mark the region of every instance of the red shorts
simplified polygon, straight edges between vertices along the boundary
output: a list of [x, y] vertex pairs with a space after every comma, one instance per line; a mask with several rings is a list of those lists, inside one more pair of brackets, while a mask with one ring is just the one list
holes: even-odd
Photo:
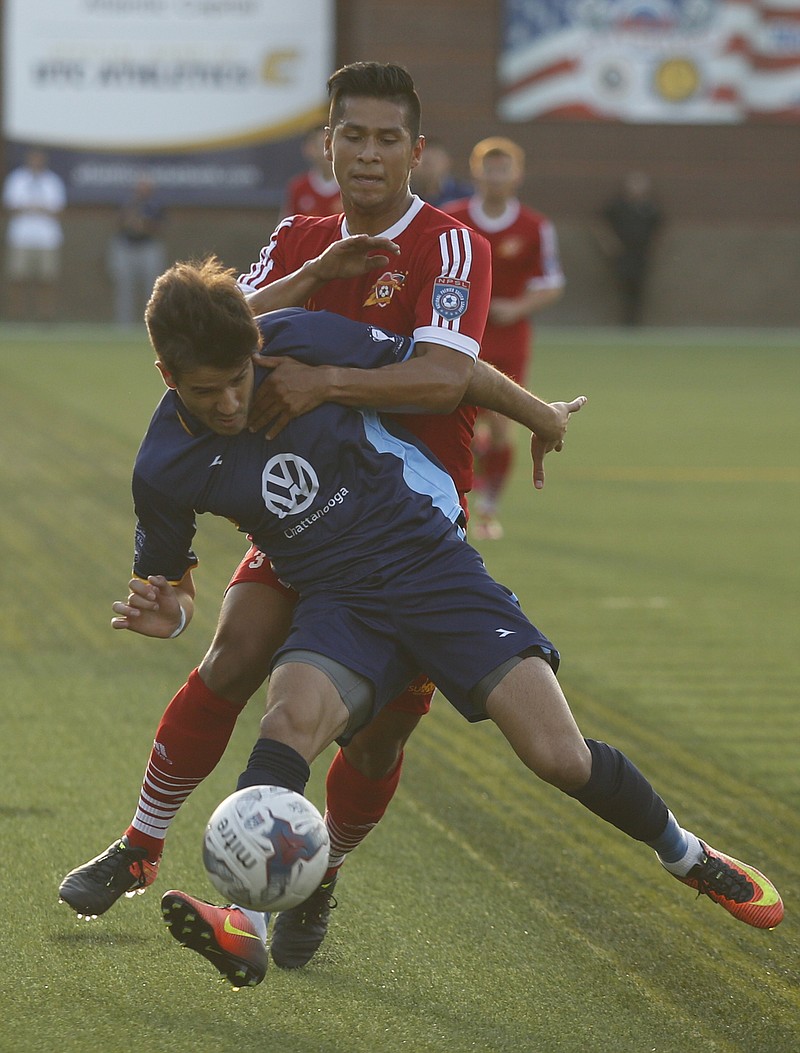
[[[293, 589], [281, 583], [275, 573], [269, 560], [255, 545], [251, 546], [231, 578], [226, 590], [240, 583], [252, 583], [264, 585], [274, 589], [294, 601], [297, 595]], [[384, 708], [398, 712], [423, 715], [429, 712], [435, 687], [426, 675], [419, 675], [405, 691]], [[462, 496], [462, 505], [467, 503]]]
[[283, 594], [294, 603], [298, 597], [294, 589], [281, 583], [274, 571], [268, 557], [252, 544], [238, 566], [227, 587], [226, 591], [236, 584], [243, 583], [253, 583], [268, 586]]

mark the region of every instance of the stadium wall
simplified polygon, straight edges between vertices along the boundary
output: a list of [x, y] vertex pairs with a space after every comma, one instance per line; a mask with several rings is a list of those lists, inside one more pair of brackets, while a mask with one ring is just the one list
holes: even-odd
[[[499, 48], [501, 0], [405, 0], [404, 4], [375, 3], [371, 0], [340, 0], [337, 11], [337, 59], [339, 64], [360, 59], [395, 60], [411, 69], [423, 100], [423, 131], [448, 143], [458, 176], [466, 177], [466, 160], [473, 143], [489, 134], [506, 134], [524, 146], [529, 160], [523, 199], [551, 216], [558, 230], [568, 285], [566, 296], [546, 315], [547, 324], [614, 324], [618, 310], [611, 277], [594, 235], [597, 212], [628, 170], [638, 167], [650, 173], [667, 220], [654, 259], [645, 320], [656, 325], [794, 326], [800, 323], [800, 128], [790, 124], [750, 123], [736, 126], [652, 125], [569, 121], [501, 122], [496, 117], [495, 63]], [[110, 320], [110, 288], [104, 266], [105, 245], [114, 228], [111, 210], [71, 209], [65, 219], [64, 318]], [[264, 243], [277, 217], [274, 212], [172, 209], [166, 233], [169, 253], [174, 259], [212, 250], [234, 268], [246, 268]]]

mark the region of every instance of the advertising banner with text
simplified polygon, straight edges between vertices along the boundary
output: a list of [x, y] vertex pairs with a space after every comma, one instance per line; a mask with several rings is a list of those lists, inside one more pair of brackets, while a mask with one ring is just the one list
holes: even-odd
[[299, 147], [304, 131], [325, 119], [326, 83], [334, 58], [334, 0], [153, 0], [4, 0], [4, 132], [7, 162], [13, 166], [31, 143], [46, 148], [51, 166], [66, 180], [71, 204], [115, 203], [143, 173], [156, 183], [165, 204], [257, 207], [278, 205], [286, 180], [304, 166]]

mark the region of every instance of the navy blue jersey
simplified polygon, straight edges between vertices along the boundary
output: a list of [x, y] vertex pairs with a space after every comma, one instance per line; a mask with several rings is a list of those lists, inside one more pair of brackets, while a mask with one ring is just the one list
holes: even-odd
[[[137, 522], [133, 573], [141, 578], [160, 573], [176, 584], [197, 561], [192, 549], [197, 514], [207, 512], [228, 518], [268, 555], [279, 578], [304, 594], [327, 585], [349, 585], [411, 558], [414, 553], [448, 535], [463, 516], [454, 484], [445, 470], [416, 438], [371, 410], [359, 410], [328, 403], [288, 423], [275, 439], [267, 439], [263, 431], [224, 437], [208, 429], [188, 413], [176, 392], [169, 389], [158, 406], [137, 455], [132, 481]], [[287, 354], [305, 363], [375, 368], [407, 359], [412, 353], [413, 341], [328, 312], [311, 312], [292, 307], [258, 318], [267, 355]], [[265, 371], [257, 369], [257, 383]]]

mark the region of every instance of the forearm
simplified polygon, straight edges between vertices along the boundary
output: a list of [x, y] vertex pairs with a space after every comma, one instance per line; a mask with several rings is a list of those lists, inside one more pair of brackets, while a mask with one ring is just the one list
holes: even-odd
[[540, 399], [487, 363], [478, 359], [464, 398], [465, 402], [494, 411], [521, 424], [544, 439], [561, 435], [561, 420], [557, 411], [549, 404]]
[[466, 370], [457, 371], [442, 365], [433, 366], [423, 358], [408, 361], [375, 369], [366, 369], [335, 367], [317, 367], [325, 373], [325, 400], [353, 407], [367, 406], [386, 411], [404, 409], [427, 413], [450, 413], [463, 401], [467, 388], [470, 360], [463, 356]]
[[308, 261], [295, 271], [254, 292], [244, 294], [255, 315], [286, 307], [302, 307], [324, 285], [331, 280], [353, 278], [388, 265], [390, 258], [400, 252], [398, 246], [393, 241], [381, 236], [355, 235], [332, 242], [318, 257]]
[[302, 307], [325, 283], [325, 279], [319, 276], [318, 260], [314, 259], [305, 263], [296, 271], [254, 292], [246, 293], [245, 298], [255, 316], [271, 311], [289, 307]]

